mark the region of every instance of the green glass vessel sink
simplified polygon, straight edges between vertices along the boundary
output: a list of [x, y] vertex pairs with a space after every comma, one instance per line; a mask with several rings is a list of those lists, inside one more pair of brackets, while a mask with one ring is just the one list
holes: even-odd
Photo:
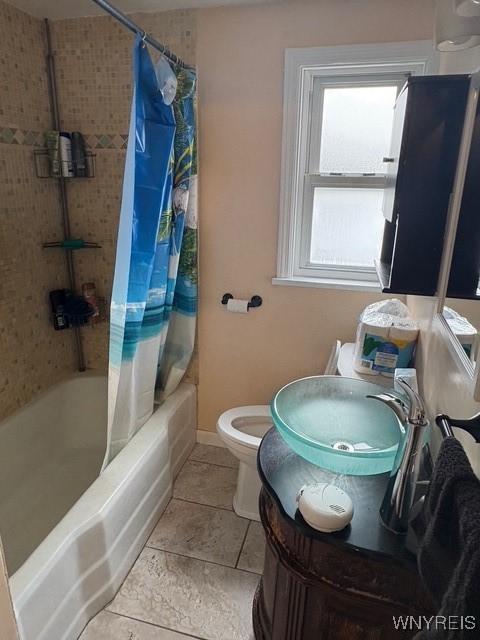
[[274, 424], [287, 444], [301, 457], [318, 466], [341, 474], [356, 475], [370, 475], [388, 472], [392, 469], [398, 445], [405, 433], [393, 411], [382, 403], [365, 397], [385, 392], [385, 388], [370, 382], [338, 376], [314, 376], [293, 381], [282, 388], [274, 397], [271, 407]]

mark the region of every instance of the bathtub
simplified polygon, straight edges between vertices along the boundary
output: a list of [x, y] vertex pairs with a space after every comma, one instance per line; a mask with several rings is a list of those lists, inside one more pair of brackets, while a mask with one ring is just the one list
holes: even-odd
[[170, 498], [173, 479], [194, 445], [196, 422], [196, 398], [194, 385], [183, 384], [156, 410], [148, 421], [104, 471], [99, 475], [105, 451], [107, 384], [106, 378], [86, 373], [76, 376], [52, 387], [0, 425], [0, 529], [7, 559], [12, 597], [22, 640], [75, 640], [90, 618], [113, 598]]

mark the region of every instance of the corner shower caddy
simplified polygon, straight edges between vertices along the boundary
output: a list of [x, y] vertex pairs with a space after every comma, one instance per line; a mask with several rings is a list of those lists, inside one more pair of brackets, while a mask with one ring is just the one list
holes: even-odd
[[[97, 249], [102, 248], [100, 244], [73, 238], [71, 231], [67, 191], [66, 184], [75, 177], [51, 176], [50, 169], [42, 170], [48, 157], [46, 149], [42, 148], [34, 151], [35, 170], [38, 178], [57, 178], [60, 206], [62, 215], [63, 239], [55, 242], [45, 242], [42, 246], [46, 249], [54, 248], [64, 250], [68, 277], [68, 289], [73, 292], [77, 290], [74, 265], [73, 252], [77, 250], [88, 249]], [[56, 82], [55, 61], [52, 47], [50, 27], [48, 19], [45, 19], [45, 24], [47, 51], [46, 55], [50, 103], [52, 114], [52, 128], [57, 131], [61, 130], [61, 125]], [[77, 356], [77, 365], [78, 371], [82, 372], [86, 370], [85, 359], [80, 328], [78, 324], [71, 327], [74, 333]], [[95, 154], [88, 150], [86, 154], [87, 164], [87, 178], [95, 177]], [[103, 312], [99, 321], [106, 321], [106, 302], [104, 298], [97, 298], [97, 301], [102, 301]]]
[[85, 150], [86, 170], [86, 176], [75, 176], [69, 177], [52, 175], [50, 167], [48, 148], [42, 147], [34, 150], [35, 171], [38, 178], [46, 179], [50, 178], [55, 179], [62, 179], [66, 180], [79, 179], [90, 179], [95, 177], [96, 161], [95, 163], [96, 154], [89, 149]]

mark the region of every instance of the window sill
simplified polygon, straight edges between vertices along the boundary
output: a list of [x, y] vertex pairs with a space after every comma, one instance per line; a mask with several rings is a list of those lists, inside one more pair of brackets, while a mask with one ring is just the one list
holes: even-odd
[[350, 290], [360, 292], [381, 293], [381, 288], [378, 282], [371, 282], [354, 280], [326, 278], [300, 277], [295, 277], [274, 277], [272, 280], [272, 285], [307, 287], [333, 289]]

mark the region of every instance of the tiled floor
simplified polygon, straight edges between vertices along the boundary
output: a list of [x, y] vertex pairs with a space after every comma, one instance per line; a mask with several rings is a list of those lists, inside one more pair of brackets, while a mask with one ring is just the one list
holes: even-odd
[[176, 480], [172, 499], [114, 600], [88, 624], [79, 640], [186, 640], [194, 638], [205, 640], [250, 640], [254, 637], [251, 628], [251, 608], [253, 597], [263, 565], [264, 543], [263, 531], [260, 524], [238, 517], [232, 510], [232, 500], [236, 483], [237, 461], [226, 449], [197, 444]]

